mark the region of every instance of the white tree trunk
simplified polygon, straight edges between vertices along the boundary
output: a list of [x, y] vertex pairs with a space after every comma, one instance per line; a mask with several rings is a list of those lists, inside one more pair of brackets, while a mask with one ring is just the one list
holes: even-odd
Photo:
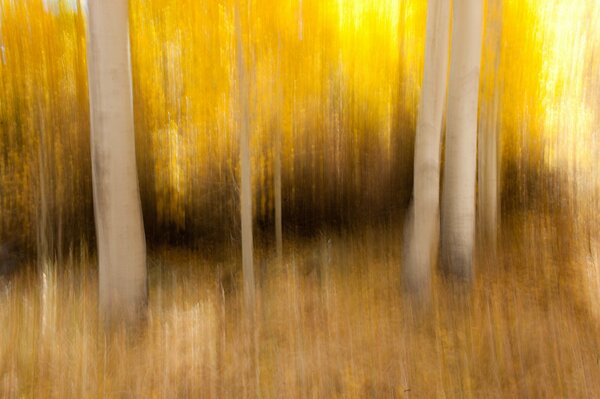
[[405, 255], [404, 276], [405, 284], [412, 290], [423, 291], [429, 286], [431, 269], [437, 257], [439, 237], [439, 194], [442, 120], [445, 101], [448, 61], [450, 0], [429, 0], [428, 8], [424, 67], [420, 106], [417, 123], [415, 146], [413, 194], [409, 217], [405, 225]]
[[278, 263], [282, 261], [283, 254], [282, 243], [282, 208], [281, 177], [281, 157], [282, 147], [283, 125], [283, 87], [281, 67], [281, 40], [279, 37], [278, 46], [278, 50], [277, 61], [278, 65], [277, 98], [276, 96], [277, 106], [276, 125], [274, 129], [274, 159], [273, 164], [274, 172], [274, 191], [275, 213], [275, 227], [276, 249]]
[[129, 37], [128, 0], [89, 1], [88, 65], [91, 131], [92, 171], [95, 219], [99, 266], [99, 301], [100, 311], [105, 323], [110, 324], [117, 320], [133, 321], [141, 315], [147, 300], [146, 248], [136, 166]]
[[490, 104], [481, 107], [481, 117], [486, 119], [479, 122], [480, 128], [478, 144], [478, 221], [480, 238], [486, 248], [495, 252], [497, 243], [498, 221], [498, 207], [499, 201], [498, 190], [498, 168], [499, 162], [498, 143], [499, 137], [498, 133], [499, 127], [498, 115], [499, 111], [499, 93], [495, 92]]
[[250, 149], [249, 115], [248, 104], [248, 93], [244, 62], [239, 5], [235, 7], [235, 28], [237, 47], [237, 63], [239, 98], [239, 125], [241, 180], [240, 205], [241, 215], [242, 257], [245, 301], [249, 310], [253, 311], [255, 296], [255, 290], [253, 260], [252, 204]]
[[484, 74], [482, 83], [490, 87], [483, 88], [487, 92], [492, 92], [491, 98], [486, 98], [480, 107], [478, 141], [478, 172], [477, 209], [478, 215], [477, 224], [480, 238], [486, 249], [495, 253], [497, 244], [497, 234], [499, 226], [499, 216], [498, 212], [499, 202], [499, 175], [498, 168], [500, 164], [499, 154], [500, 104], [499, 71], [501, 52], [502, 16], [502, 0], [488, 0], [486, 21], [489, 21], [486, 30], [486, 44], [491, 50], [492, 58], [487, 64], [487, 68], [480, 73]]
[[453, 25], [451, 59], [448, 92], [448, 102], [444, 176], [442, 200], [442, 261], [450, 272], [469, 278], [472, 273], [472, 263], [474, 242], [475, 214], [475, 190], [476, 168], [478, 95], [482, 38], [482, 0], [455, 0], [453, 10]]
[[274, 166], [274, 191], [275, 213], [275, 226], [276, 248], [276, 252], [278, 261], [281, 262], [283, 254], [282, 243], [282, 211], [281, 178], [281, 137], [282, 131], [281, 116], [277, 116], [277, 121], [278, 121], [275, 133]]

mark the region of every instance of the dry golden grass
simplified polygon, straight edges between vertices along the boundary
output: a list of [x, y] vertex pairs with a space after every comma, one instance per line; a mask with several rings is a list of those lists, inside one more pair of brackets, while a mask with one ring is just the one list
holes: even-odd
[[431, 307], [411, 306], [400, 288], [401, 235], [399, 229], [369, 229], [355, 234], [328, 236], [287, 247], [285, 260], [281, 265], [259, 251], [257, 328], [258, 370], [251, 370], [253, 355], [243, 327], [241, 284], [234, 253], [219, 264], [214, 256], [174, 250], [158, 251], [151, 256], [149, 312], [145, 327], [138, 333], [115, 332], [105, 337], [98, 323], [96, 305], [96, 273], [86, 253], [59, 267], [48, 265], [43, 276], [22, 272], [1, 289], [0, 300], [0, 398], [27, 397], [80, 398], [93, 397], [122, 398], [246, 397], [255, 393], [256, 378], [261, 397], [285, 398], [306, 397], [316, 398], [555, 397], [573, 398], [600, 397], [600, 330], [590, 303], [582, 262], [591, 262], [583, 244], [564, 245], [553, 223], [522, 217], [506, 224], [499, 257], [479, 256], [477, 277], [470, 291], [447, 281], [436, 273]]

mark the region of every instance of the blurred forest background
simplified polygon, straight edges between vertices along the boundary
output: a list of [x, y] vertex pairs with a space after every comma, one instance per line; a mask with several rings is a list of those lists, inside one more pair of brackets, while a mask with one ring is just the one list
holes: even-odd
[[[258, 320], [255, 341], [259, 349], [253, 367], [241, 321], [239, 174], [236, 51], [234, 16], [235, 0], [130, 0], [129, 11], [137, 165], [148, 251], [149, 311], [145, 330], [134, 344], [126, 335], [107, 337], [99, 332], [86, 53], [86, 2], [81, 0], [0, 0], [0, 243], [31, 267], [0, 286], [0, 341], [0, 397], [244, 397], [440, 397], [592, 397], [600, 395], [600, 235], [598, 166], [600, 159], [600, 3], [593, 0], [485, 0], [479, 103], [479, 131], [498, 133], [499, 204], [498, 251], [476, 250], [476, 275], [466, 297], [440, 274], [433, 274], [432, 306], [421, 318], [401, 291], [402, 227], [412, 188], [415, 127], [421, 90], [427, 7], [426, 0], [322, 0], [240, 1], [243, 50], [248, 72]], [[274, 157], [279, 137], [281, 142], [284, 260], [274, 260]]]
[[[249, 2], [242, 17], [244, 50], [249, 64], [255, 228], [270, 231], [273, 221], [273, 150], [276, 135], [282, 136], [282, 182], [283, 220], [286, 231], [308, 236], [321, 228], [347, 226], [389, 220], [404, 210], [410, 198], [414, 133], [423, 62], [426, 1], [322, 1], [303, 0], [271, 3]], [[233, 6], [227, 1], [183, 2], [155, 1], [131, 1], [131, 35], [137, 156], [146, 235], [151, 243], [220, 244], [238, 239], [238, 143], [233, 109], [235, 85]], [[33, 253], [45, 241], [44, 251], [54, 257], [94, 238], [90, 163], [88, 94], [85, 59], [85, 14], [79, 2], [8, 1], [1, 2], [0, 125], [2, 156], [0, 167], [1, 207], [0, 241], [16, 240], [21, 247]], [[541, 205], [581, 207], [571, 201], [588, 197], [596, 189], [592, 170], [597, 160], [598, 103], [597, 98], [600, 33], [591, 16], [598, 16], [598, 5], [588, 0], [549, 2], [506, 0], [494, 15], [486, 14], [479, 106], [493, 103], [496, 115], [491, 124], [501, 135], [501, 204], [506, 211]]]

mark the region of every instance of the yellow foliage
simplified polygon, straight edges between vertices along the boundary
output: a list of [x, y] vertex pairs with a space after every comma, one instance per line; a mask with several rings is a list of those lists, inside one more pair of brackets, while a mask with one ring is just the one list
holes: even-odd
[[[248, 77], [256, 216], [264, 220], [272, 213], [272, 148], [275, 135], [281, 135], [284, 196], [293, 207], [310, 198], [312, 206], [339, 205], [340, 198], [370, 191], [382, 193], [409, 154], [420, 92], [426, 15], [426, 0], [286, 0], [274, 2], [241, 0], [244, 59]], [[130, 23], [138, 166], [146, 217], [181, 229], [207, 211], [200, 204], [220, 203], [223, 216], [237, 208], [229, 187], [235, 187], [238, 173], [237, 92], [232, 0], [195, 1], [137, 0], [130, 1]], [[0, 237], [18, 229], [24, 241], [53, 235], [62, 227], [90, 217], [91, 205], [84, 14], [78, 2], [31, 0], [1, 0], [0, 129], [3, 156], [0, 163], [1, 206]], [[593, 23], [600, 15], [600, 7], [590, 0], [531, 1], [509, 0], [502, 3], [501, 11], [485, 22], [486, 32], [499, 22], [502, 26], [500, 53], [487, 43], [483, 50], [481, 102], [501, 92], [500, 125], [504, 158], [543, 168], [584, 169], [592, 163], [592, 133], [598, 124], [596, 98], [586, 87], [597, 69], [600, 32]], [[46, 226], [38, 227], [42, 214], [50, 215]]]

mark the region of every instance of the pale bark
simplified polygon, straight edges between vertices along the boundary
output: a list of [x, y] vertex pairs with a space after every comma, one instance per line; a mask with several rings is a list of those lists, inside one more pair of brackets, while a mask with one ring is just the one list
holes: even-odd
[[475, 188], [476, 170], [478, 94], [482, 38], [482, 0], [455, 0], [453, 10], [453, 31], [448, 93], [448, 103], [444, 175], [442, 199], [442, 228], [441, 232], [442, 252], [442, 261], [449, 271], [460, 276], [469, 278], [472, 273], [475, 219]]
[[[283, 252], [282, 245], [282, 218], [281, 173], [281, 123], [279, 122], [277, 128], [275, 140], [274, 169], [274, 190], [275, 212], [275, 225], [276, 251], [278, 261], [282, 261]], [[280, 116], [277, 120], [280, 121]]]
[[418, 115], [415, 144], [413, 196], [408, 220], [405, 225], [405, 255], [404, 276], [405, 284], [413, 290], [422, 290], [429, 286], [431, 270], [437, 258], [439, 237], [439, 196], [442, 120], [445, 101], [448, 61], [450, 0], [429, 0], [428, 7], [424, 67], [420, 106]]
[[38, 160], [39, 198], [38, 211], [37, 215], [38, 219], [37, 228], [37, 257], [38, 269], [42, 271], [46, 263], [49, 259], [50, 246], [49, 241], [50, 236], [48, 228], [49, 210], [49, 198], [47, 185], [48, 181], [47, 173], [49, 166], [47, 160], [46, 152], [47, 144], [45, 139], [46, 135], [44, 124], [42, 120], [42, 105], [38, 104], [37, 114], [38, 127], [38, 137], [39, 141], [38, 148]]
[[106, 324], [110, 325], [117, 321], [133, 321], [141, 316], [147, 301], [146, 247], [136, 167], [129, 36], [128, 0], [89, 1], [88, 64], [91, 131], [92, 174], [96, 231], [99, 267], [99, 305], [101, 314]]
[[239, 4], [235, 10], [235, 30], [237, 46], [236, 52], [237, 56], [238, 87], [239, 93], [239, 127], [241, 179], [240, 202], [241, 226], [242, 248], [242, 259], [244, 286], [244, 294], [247, 308], [253, 311], [255, 298], [255, 290], [253, 260], [252, 204], [250, 149], [249, 115], [248, 104], [248, 85], [246, 80], [244, 59], [239, 11]]
[[281, 68], [281, 45], [279, 38], [278, 49], [278, 75], [277, 90], [278, 94], [276, 99], [277, 105], [276, 125], [274, 131], [274, 159], [273, 164], [274, 172], [274, 191], [275, 213], [275, 226], [276, 252], [278, 261], [281, 262], [283, 254], [282, 243], [282, 215], [281, 182], [281, 156], [283, 125], [282, 115], [283, 101], [283, 88]]
[[501, 52], [502, 14], [502, 0], [489, 0], [487, 10], [488, 25], [486, 35], [486, 44], [491, 50], [492, 59], [487, 64], [487, 69], [481, 72], [484, 76], [483, 82], [485, 92], [492, 92], [491, 98], [485, 98], [480, 107], [478, 141], [478, 195], [477, 204], [479, 235], [485, 249], [495, 253], [497, 244], [497, 234], [499, 226], [498, 208], [499, 204], [499, 173], [498, 169], [500, 162], [499, 156], [500, 100], [499, 71]]
[[259, 397], [260, 382], [258, 348], [258, 333], [255, 314], [256, 310], [255, 287], [253, 260], [253, 226], [250, 149], [250, 130], [248, 97], [249, 92], [245, 66], [239, 6], [239, 0], [235, 8], [235, 21], [236, 49], [238, 80], [238, 101], [239, 108], [238, 117], [240, 153], [240, 172], [241, 176], [240, 193], [241, 232], [242, 246], [242, 261], [245, 311], [244, 316], [244, 327], [247, 339], [245, 343], [249, 357], [246, 370], [246, 376], [248, 383], [248, 390], [244, 396], [249, 397]]
[[481, 117], [486, 119], [480, 122], [480, 130], [478, 144], [478, 222], [481, 241], [485, 248], [490, 250], [495, 251], [497, 243], [497, 234], [499, 225], [498, 210], [499, 199], [498, 178], [499, 152], [498, 154], [498, 121], [499, 93], [494, 93], [490, 106], [482, 107], [481, 113]]
[[302, 0], [299, 0], [298, 22], [298, 37], [301, 42], [303, 39], [303, 7]]

